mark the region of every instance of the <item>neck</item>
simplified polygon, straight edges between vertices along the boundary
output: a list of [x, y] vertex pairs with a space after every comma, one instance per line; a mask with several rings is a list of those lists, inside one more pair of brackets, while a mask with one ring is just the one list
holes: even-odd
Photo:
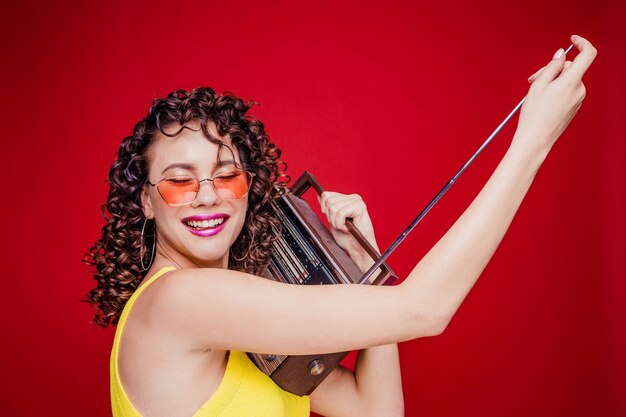
[[202, 268], [214, 268], [227, 269], [228, 265], [228, 253], [220, 259], [213, 260], [195, 259], [189, 258], [166, 247], [157, 238], [157, 247], [153, 264], [154, 266], [163, 267], [168, 265], [172, 265], [179, 269]]

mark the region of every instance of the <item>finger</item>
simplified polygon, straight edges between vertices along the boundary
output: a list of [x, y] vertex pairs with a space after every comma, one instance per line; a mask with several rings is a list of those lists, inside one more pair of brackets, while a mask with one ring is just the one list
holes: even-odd
[[338, 204], [342, 204], [340, 203], [345, 200], [346, 196], [342, 194], [338, 193], [333, 193], [327, 197], [325, 201], [326, 211], [327, 214], [330, 215], [336, 211]]
[[528, 82], [531, 83], [537, 78], [537, 77], [546, 67], [544, 66], [528, 78]]
[[335, 229], [340, 229], [343, 224], [341, 221], [339, 213], [340, 208], [336, 205], [333, 205], [329, 210], [328, 218], [330, 226]]
[[328, 199], [335, 193], [327, 191], [323, 191], [321, 195], [317, 195], [318, 200], [320, 204], [321, 211], [324, 215], [328, 213]]
[[345, 223], [345, 218], [343, 221], [341, 218], [340, 212], [337, 210], [333, 210], [330, 215], [329, 220], [330, 225], [335, 229], [338, 230], [344, 231], [343, 227]]
[[333, 202], [338, 198], [345, 195], [340, 193], [329, 191], [324, 191], [321, 196], [318, 194], [318, 200], [320, 203], [321, 208], [323, 213], [326, 214], [332, 206]]
[[565, 56], [563, 48], [560, 48], [554, 55], [552, 60], [541, 72], [536, 78], [535, 82], [538, 83], [546, 84], [552, 81], [560, 74], [563, 69], [565, 60]]
[[324, 214], [326, 213], [325, 210], [325, 192], [321, 193], [323, 194], [318, 194], [317, 197], [318, 201], [320, 205], [321, 212]]
[[362, 201], [361, 197], [356, 194], [349, 195], [338, 193], [334, 193], [328, 197], [326, 201], [327, 208], [331, 209], [343, 205], [347, 204], [347, 202], [358, 201]]
[[347, 219], [350, 218], [354, 219], [362, 215], [363, 210], [360, 205], [359, 201], [345, 201], [343, 204], [334, 208], [333, 221], [335, 228], [343, 231], [347, 233], [347, 229], [345, 226]]
[[354, 197], [340, 194], [328, 203], [329, 213], [329, 221], [337, 228], [341, 227], [345, 223], [345, 219], [340, 219], [346, 210], [350, 212], [346, 215], [344, 217], [357, 216], [359, 215], [358, 211], [354, 212], [353, 204], [360, 202], [361, 200]]
[[[533, 83], [535, 80], [537, 76], [545, 67], [544, 67], [536, 73], [529, 77], [529, 83]], [[572, 65], [572, 61], [566, 61], [564, 65], [564, 67], [563, 72]]]
[[589, 41], [577, 35], [573, 35], [571, 38], [572, 42], [580, 52], [573, 61], [573, 65], [569, 69], [567, 75], [564, 76], [579, 80], [581, 79], [597, 55], [597, 50]]
[[352, 197], [341, 193], [325, 191], [320, 199], [321, 209], [323, 214], [325, 214], [328, 220], [332, 227], [336, 228], [336, 224], [335, 219], [336, 212], [341, 206], [346, 204], [345, 202], [350, 200]]

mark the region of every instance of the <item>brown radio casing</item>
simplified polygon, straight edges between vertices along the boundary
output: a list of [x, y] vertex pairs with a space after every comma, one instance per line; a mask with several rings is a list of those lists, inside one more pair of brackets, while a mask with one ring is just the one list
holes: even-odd
[[[273, 230], [275, 235], [272, 251], [272, 258], [267, 270], [266, 278], [281, 282], [300, 285], [358, 284], [364, 274], [344, 250], [335, 241], [330, 232], [301, 195], [312, 186], [321, 195], [323, 189], [312, 175], [306, 171], [285, 194], [272, 203], [277, 216], [281, 221], [282, 228]], [[298, 395], [309, 395], [350, 352], [338, 352], [312, 355], [285, 355], [250, 353], [248, 355], [258, 368], [269, 376], [282, 389]], [[372, 276], [366, 285], [391, 285], [398, 279], [384, 262], [379, 269], [378, 274]], [[349, 219], [345, 225], [359, 243], [375, 261], [380, 256]]]

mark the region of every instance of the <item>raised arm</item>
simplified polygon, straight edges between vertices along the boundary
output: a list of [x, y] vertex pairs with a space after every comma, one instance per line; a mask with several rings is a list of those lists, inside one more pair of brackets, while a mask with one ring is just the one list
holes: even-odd
[[595, 57], [595, 49], [584, 39], [577, 37], [572, 40], [581, 52], [566, 70], [564, 57], [550, 62], [531, 87], [521, 113], [518, 128], [508, 152], [476, 199], [445, 235], [414, 269], [403, 283], [395, 287], [378, 287], [353, 285], [301, 286], [278, 283], [239, 272], [215, 269], [186, 269], [171, 272], [153, 284], [144, 294], [149, 307], [144, 316], [147, 325], [152, 325], [180, 340], [188, 341], [190, 348], [210, 348], [293, 354], [341, 351], [381, 345], [440, 333], [474, 284], [500, 242], [540, 166], [554, 143], [576, 112], [584, 96], [581, 78]]
[[409, 291], [425, 291], [437, 300], [437, 315], [445, 324], [450, 320], [480, 275], [501, 241], [530, 186], [535, 175], [554, 144], [579, 109], [585, 96], [585, 88], [582, 82], [582, 77], [596, 56], [596, 50], [587, 40], [574, 35], [571, 40], [580, 51], [574, 62], [566, 62], [561, 50], [557, 51], [552, 61], [536, 75], [522, 108], [517, 129], [510, 148], [481, 192], [464, 213], [452, 227], [411, 272], [405, 283]]

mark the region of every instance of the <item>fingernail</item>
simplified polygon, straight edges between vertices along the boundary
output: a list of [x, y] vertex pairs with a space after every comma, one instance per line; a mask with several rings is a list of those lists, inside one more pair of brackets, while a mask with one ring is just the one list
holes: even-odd
[[553, 57], [553, 60], [557, 60], [561, 58], [562, 57], [564, 53], [564, 49], [563, 48], [559, 48]]

